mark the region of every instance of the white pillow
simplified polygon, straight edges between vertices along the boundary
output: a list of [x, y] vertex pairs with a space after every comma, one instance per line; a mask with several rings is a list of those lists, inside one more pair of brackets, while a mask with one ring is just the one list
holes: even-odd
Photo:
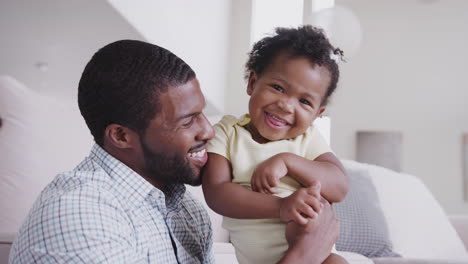
[[93, 141], [90, 133], [86, 126], [84, 119], [80, 115], [76, 101], [67, 101], [45, 96], [29, 89], [11, 77], [5, 76], [0, 76], [0, 116], [2, 123], [0, 130], [0, 191], [1, 195], [0, 204], [0, 233], [4, 237], [16, 233], [24, 218], [41, 190], [60, 172], [73, 169], [89, 152]]
[[385, 220], [393, 251], [405, 258], [442, 259], [460, 259], [468, 262], [468, 256], [463, 243], [450, 222], [442, 208], [421, 180], [411, 175], [396, 172], [377, 166], [359, 163], [352, 161], [343, 161], [346, 167], [357, 169], [367, 170], [370, 178], [375, 188]]

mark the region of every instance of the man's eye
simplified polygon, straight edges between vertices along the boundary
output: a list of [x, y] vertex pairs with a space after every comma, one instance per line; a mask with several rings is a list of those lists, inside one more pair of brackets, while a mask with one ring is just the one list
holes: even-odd
[[281, 86], [274, 84], [272, 84], [271, 87], [280, 92], [283, 92], [284, 90]]
[[187, 128], [190, 127], [194, 122], [194, 117], [193, 117], [189, 120], [190, 121], [183, 124], [181, 125], [185, 128]]
[[304, 99], [300, 99], [300, 101], [299, 99], [300, 103], [311, 106], [311, 104], [308, 100]]

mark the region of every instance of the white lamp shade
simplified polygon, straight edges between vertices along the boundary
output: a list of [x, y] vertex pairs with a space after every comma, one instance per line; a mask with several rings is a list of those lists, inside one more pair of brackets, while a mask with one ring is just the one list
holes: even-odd
[[362, 39], [362, 28], [358, 18], [351, 10], [345, 7], [334, 5], [336, 6], [313, 12], [305, 12], [304, 23], [323, 28], [325, 31], [332, 44], [344, 51], [345, 57], [351, 57], [355, 55], [359, 49]]

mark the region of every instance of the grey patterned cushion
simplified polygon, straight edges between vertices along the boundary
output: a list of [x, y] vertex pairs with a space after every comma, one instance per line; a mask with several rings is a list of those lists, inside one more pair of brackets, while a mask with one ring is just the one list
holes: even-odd
[[342, 161], [347, 171], [350, 181], [350, 187], [348, 195], [343, 202], [335, 204], [334, 205], [337, 216], [340, 221], [340, 236], [336, 244], [337, 251], [348, 251], [358, 253], [368, 257], [396, 257], [400, 256], [392, 251], [392, 247], [383, 213], [379, 206], [379, 199], [375, 188], [370, 178], [369, 172], [361, 166], [354, 166], [354, 162]]

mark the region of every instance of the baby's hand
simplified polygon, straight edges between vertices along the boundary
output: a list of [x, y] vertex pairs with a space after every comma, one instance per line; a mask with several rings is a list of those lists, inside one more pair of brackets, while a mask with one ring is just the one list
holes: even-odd
[[285, 163], [280, 154], [278, 154], [266, 160], [258, 165], [254, 171], [251, 180], [251, 184], [252, 190], [257, 192], [270, 194], [277, 193], [274, 189], [279, 183], [281, 177], [284, 177], [288, 171]]
[[307, 224], [309, 220], [308, 218], [316, 218], [320, 212], [323, 205], [320, 202], [320, 185], [318, 182], [310, 187], [306, 188], [302, 188], [296, 191], [288, 197], [283, 198], [280, 207], [280, 219], [284, 222], [294, 221], [299, 224], [303, 225]]

